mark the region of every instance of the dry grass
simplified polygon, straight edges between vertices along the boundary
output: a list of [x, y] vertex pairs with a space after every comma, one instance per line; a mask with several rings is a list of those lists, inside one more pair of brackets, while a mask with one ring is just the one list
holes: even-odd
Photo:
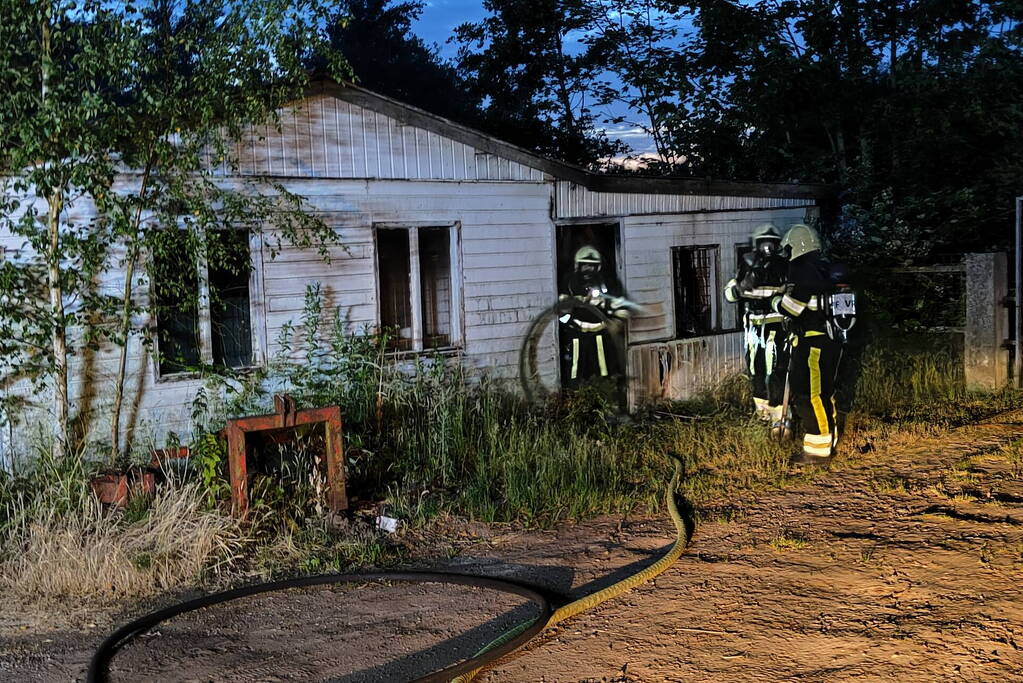
[[769, 545], [777, 551], [796, 550], [804, 548], [808, 546], [809, 542], [803, 533], [794, 530], [786, 529], [782, 529], [779, 535], [769, 541]]
[[49, 515], [35, 520], [26, 528], [21, 553], [11, 553], [0, 567], [0, 584], [17, 597], [32, 601], [54, 602], [63, 600], [99, 604], [146, 596], [194, 582], [206, 573], [215, 572], [239, 554], [242, 538], [235, 521], [203, 508], [202, 493], [196, 485], [178, 485], [165, 488], [155, 497], [147, 515], [130, 523], [121, 512], [105, 513], [97, 503], [83, 506], [78, 515]]

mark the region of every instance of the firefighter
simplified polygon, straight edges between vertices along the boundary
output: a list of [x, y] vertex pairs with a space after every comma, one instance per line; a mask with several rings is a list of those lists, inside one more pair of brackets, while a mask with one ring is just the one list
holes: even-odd
[[789, 252], [789, 267], [785, 294], [773, 297], [772, 308], [790, 319], [791, 360], [788, 378], [791, 410], [801, 423], [805, 433], [801, 452], [793, 456], [792, 464], [825, 464], [833, 454], [838, 441], [837, 412], [834, 398], [836, 377], [842, 349], [842, 340], [829, 319], [828, 308], [834, 288], [830, 265], [823, 257], [821, 239], [814, 229], [804, 224], [795, 224], [790, 227], [781, 243], [783, 249]]
[[755, 228], [751, 237], [753, 252], [740, 262], [737, 275], [726, 284], [723, 294], [728, 302], [744, 304], [743, 322], [745, 337], [746, 363], [751, 380], [755, 414], [761, 419], [773, 425], [782, 421], [782, 406], [788, 361], [787, 335], [785, 329], [785, 317], [771, 307], [772, 298], [782, 293], [787, 273], [787, 263], [780, 253], [781, 233], [773, 223], [764, 223]]
[[577, 388], [585, 381], [598, 377], [620, 378], [623, 370], [615, 345], [621, 343], [610, 335], [620, 335], [625, 321], [629, 315], [629, 305], [616, 278], [604, 272], [603, 261], [599, 251], [587, 244], [578, 249], [574, 256], [572, 271], [563, 289], [560, 299], [575, 298], [593, 305], [606, 315], [606, 319], [596, 315], [593, 311], [580, 307], [562, 315], [559, 319], [562, 324], [563, 365], [562, 370], [563, 386], [567, 389]]

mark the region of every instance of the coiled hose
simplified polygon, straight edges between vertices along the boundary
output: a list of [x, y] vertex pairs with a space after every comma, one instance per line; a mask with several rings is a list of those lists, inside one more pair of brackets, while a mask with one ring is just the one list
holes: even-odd
[[190, 600], [146, 615], [119, 628], [102, 642], [91, 659], [86, 674], [86, 683], [105, 683], [108, 679], [108, 668], [113, 655], [129, 641], [167, 619], [206, 607], [252, 595], [295, 588], [346, 583], [387, 582], [411, 582], [459, 584], [502, 591], [519, 595], [533, 601], [541, 611], [537, 618], [521, 623], [484, 647], [468, 660], [416, 679], [414, 683], [468, 683], [485, 669], [495, 667], [546, 629], [622, 594], [662, 573], [672, 565], [684, 552], [688, 538], [686, 526], [675, 500], [675, 491], [682, 475], [682, 461], [672, 453], [668, 455], [675, 460], [675, 471], [665, 493], [666, 505], [676, 529], [676, 540], [667, 553], [652, 565], [606, 588], [564, 605], [553, 612], [548, 597], [536, 588], [515, 581], [455, 573], [406, 571], [366, 574], [320, 575], [247, 586]]
[[535, 603], [540, 608], [540, 617], [526, 628], [516, 629], [516, 633], [495, 644], [499, 650], [451, 666], [423, 677], [415, 679], [414, 683], [446, 683], [451, 677], [478, 667], [493, 657], [506, 654], [520, 647], [542, 630], [544, 622], [551, 614], [549, 599], [535, 588], [512, 580], [444, 572], [404, 571], [360, 574], [339, 574], [311, 576], [253, 585], [204, 596], [151, 613], [122, 626], [104, 640], [93, 655], [86, 672], [86, 683], [105, 683], [108, 679], [110, 661], [119, 649], [131, 640], [167, 619], [203, 608], [248, 596], [296, 588], [347, 583], [390, 582], [438, 583], [462, 585], [501, 591], [525, 597]]
[[[533, 319], [524, 338], [519, 357], [519, 376], [524, 395], [529, 402], [538, 404], [554, 392], [544, 386], [539, 368], [538, 354], [540, 341], [547, 330], [559, 317], [577, 310], [582, 310], [597, 318], [607, 326], [614, 324], [611, 318], [597, 306], [573, 296], [556, 302], [544, 310]], [[626, 363], [625, 350], [621, 334], [609, 334], [607, 339], [618, 368], [624, 368]], [[635, 305], [630, 303], [630, 307], [640, 310]]]
[[[119, 628], [102, 642], [89, 663], [86, 678], [87, 683], [103, 683], [108, 680], [108, 667], [113, 655], [130, 640], [163, 621], [185, 613], [254, 594], [321, 585], [386, 581], [461, 584], [513, 593], [529, 599], [540, 607], [539, 616], [516, 626], [485, 646], [470, 659], [417, 679], [413, 683], [468, 683], [483, 671], [499, 664], [546, 629], [621, 595], [663, 573], [683, 554], [688, 541], [687, 527], [675, 500], [675, 493], [683, 472], [682, 460], [673, 454], [667, 454], [675, 461], [675, 469], [665, 494], [666, 506], [676, 529], [676, 539], [667, 553], [652, 565], [606, 588], [568, 603], [553, 611], [547, 597], [534, 587], [510, 580], [442, 572], [387, 572], [368, 574], [320, 575], [249, 586], [201, 597], [151, 613]], [[539, 315], [530, 326], [520, 353], [520, 376], [524, 392], [529, 400], [534, 401], [548, 393], [540, 381], [537, 365], [537, 351], [540, 337], [555, 318], [580, 307], [607, 321], [607, 316], [597, 307], [574, 298], [557, 302]], [[624, 367], [624, 347], [617, 335], [611, 335], [613, 351], [620, 361], [619, 367]]]

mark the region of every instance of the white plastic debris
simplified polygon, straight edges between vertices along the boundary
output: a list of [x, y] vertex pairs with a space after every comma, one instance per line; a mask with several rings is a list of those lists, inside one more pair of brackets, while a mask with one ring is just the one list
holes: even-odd
[[399, 530], [400, 520], [398, 519], [382, 515], [376, 517], [376, 522], [377, 528], [389, 533], [395, 533]]

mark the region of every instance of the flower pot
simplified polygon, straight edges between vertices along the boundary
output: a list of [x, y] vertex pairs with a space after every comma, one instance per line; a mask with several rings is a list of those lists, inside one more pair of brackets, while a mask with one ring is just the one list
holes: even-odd
[[140, 469], [133, 469], [126, 472], [117, 472], [101, 474], [93, 478], [90, 483], [95, 494], [101, 503], [109, 505], [125, 506], [132, 497], [140, 494], [151, 495], [155, 494], [156, 483], [154, 471]]

